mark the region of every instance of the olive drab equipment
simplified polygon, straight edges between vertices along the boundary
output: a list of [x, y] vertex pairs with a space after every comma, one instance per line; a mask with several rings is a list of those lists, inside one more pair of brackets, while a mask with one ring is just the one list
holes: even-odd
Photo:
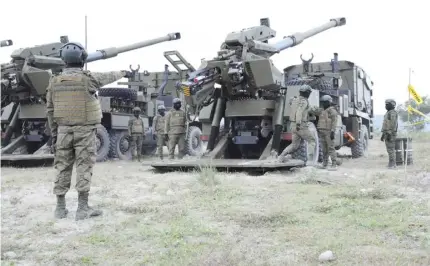
[[59, 125], [83, 125], [98, 124], [101, 122], [102, 114], [99, 101], [96, 97], [90, 94], [88, 90], [89, 86], [90, 78], [83, 73], [82, 75], [72, 76], [57, 76], [52, 79], [51, 83], [53, 94], [53, 100], [55, 108], [54, 111], [54, 117], [58, 124]]
[[133, 120], [131, 128], [131, 134], [143, 134], [144, 132], [144, 127], [142, 119], [138, 118], [132, 118]]

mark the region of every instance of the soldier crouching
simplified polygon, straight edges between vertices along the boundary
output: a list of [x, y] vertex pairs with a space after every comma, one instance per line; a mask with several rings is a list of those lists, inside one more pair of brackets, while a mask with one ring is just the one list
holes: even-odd
[[160, 105], [157, 107], [158, 113], [156, 116], [153, 121], [153, 127], [156, 135], [157, 141], [157, 154], [162, 161], [163, 159], [163, 148], [166, 142], [164, 129], [165, 127], [165, 109], [164, 105]]
[[176, 145], [178, 145], [178, 158], [182, 159], [185, 153], [185, 147], [186, 125], [187, 121], [185, 112], [181, 108], [181, 102], [179, 98], [175, 98], [173, 101], [173, 109], [168, 112], [165, 119], [165, 137], [168, 138], [169, 144], [169, 159], [174, 159], [174, 153]]
[[138, 107], [134, 107], [133, 110], [133, 114], [134, 116], [130, 118], [128, 125], [128, 132], [131, 139], [130, 142], [132, 157], [132, 159], [134, 162], [137, 158], [140, 163], [141, 159], [142, 149], [142, 145], [144, 137], [144, 127], [142, 119], [140, 117], [141, 109]]

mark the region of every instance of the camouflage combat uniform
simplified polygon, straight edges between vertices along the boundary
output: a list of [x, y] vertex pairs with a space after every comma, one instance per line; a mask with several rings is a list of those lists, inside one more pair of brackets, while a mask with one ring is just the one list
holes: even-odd
[[178, 158], [181, 159], [183, 158], [185, 152], [185, 148], [186, 124], [187, 120], [186, 118], [186, 114], [183, 110], [179, 110], [171, 109], [166, 115], [164, 133], [168, 134], [169, 140], [169, 159], [174, 159], [174, 153], [176, 145], [178, 145]]
[[130, 142], [132, 157], [133, 160], [138, 159], [140, 162], [142, 150], [142, 146], [144, 135], [144, 127], [142, 119], [141, 119], [134, 116], [132, 117], [131, 117], [128, 123], [128, 131], [129, 135], [131, 138]]
[[163, 158], [163, 148], [165, 144], [165, 140], [164, 136], [165, 132], [165, 116], [161, 116], [160, 114], [157, 114], [153, 121], [153, 127], [155, 131], [157, 138], [157, 154], [162, 160]]
[[[310, 131], [308, 127], [308, 121], [309, 101], [304, 97], [300, 96], [298, 97], [294, 97], [291, 102], [290, 110], [291, 110], [290, 122], [292, 133], [292, 143], [286, 147], [282, 153], [281, 152], [281, 157], [292, 153], [298, 149], [300, 145], [301, 140], [303, 139], [309, 143], [315, 142], [314, 138]], [[298, 130], [297, 128], [297, 124], [301, 124]]]
[[332, 167], [337, 167], [337, 156], [336, 151], [334, 145], [334, 141], [332, 140], [330, 135], [336, 131], [337, 120], [338, 118], [338, 113], [335, 107], [331, 106], [326, 109], [319, 108], [319, 118], [317, 126], [319, 137], [320, 142], [323, 153], [323, 167], [327, 167], [329, 156], [332, 161]]
[[382, 128], [382, 133], [385, 137], [385, 140], [386, 148], [389, 158], [389, 167], [395, 167], [396, 165], [395, 158], [395, 141], [397, 136], [398, 122], [398, 115], [397, 113], [394, 109], [392, 110], [387, 111], [384, 117]]
[[[53, 193], [60, 199], [57, 203], [56, 218], [65, 218], [68, 212], [65, 208], [65, 202], [64, 195], [70, 190], [73, 167], [76, 163], [76, 189], [79, 193], [79, 197], [78, 210], [76, 214], [77, 220], [99, 215], [101, 211], [93, 210], [87, 205], [93, 171], [93, 167], [96, 161], [96, 125], [101, 123], [102, 114], [99, 101], [96, 94], [97, 90], [103, 85], [89, 71], [85, 71], [80, 68], [70, 68], [64, 69], [61, 75], [52, 78], [47, 89], [47, 116], [52, 137], [57, 139], [55, 146], [55, 158], [54, 165], [57, 172], [54, 184]], [[124, 75], [120, 72], [112, 74], [109, 78], [113, 81], [117, 80]]]

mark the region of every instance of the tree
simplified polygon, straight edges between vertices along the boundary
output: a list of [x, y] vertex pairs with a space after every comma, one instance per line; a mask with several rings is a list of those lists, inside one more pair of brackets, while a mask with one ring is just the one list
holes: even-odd
[[[423, 122], [426, 120], [430, 120], [429, 119], [428, 117], [424, 117], [421, 115], [414, 112], [410, 112], [409, 115], [409, 121], [414, 125], [410, 127], [415, 131], [419, 131], [423, 130], [426, 124], [430, 124], [430, 121]], [[424, 96], [423, 98], [422, 96], [423, 102], [423, 103], [419, 105], [417, 105], [415, 101], [411, 98], [410, 104], [413, 108], [427, 115], [430, 114], [430, 99], [428, 96]], [[409, 104], [409, 100], [408, 99], [405, 103], [397, 106], [397, 110], [401, 120], [404, 122], [408, 122], [408, 113], [407, 108]], [[424, 123], [419, 123], [422, 122]]]

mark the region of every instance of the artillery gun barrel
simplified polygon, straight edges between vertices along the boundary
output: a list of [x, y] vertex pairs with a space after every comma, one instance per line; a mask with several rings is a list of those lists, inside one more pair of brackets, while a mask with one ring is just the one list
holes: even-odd
[[344, 17], [331, 19], [329, 20], [331, 21], [320, 26], [316, 27], [304, 32], [296, 33], [292, 35], [287, 37], [275, 44], [275, 47], [281, 51], [286, 49], [297, 45], [304, 41], [304, 40], [322, 32], [335, 27], [342, 26], [346, 24], [346, 19]]
[[153, 39], [124, 46], [120, 47], [113, 47], [97, 51], [89, 54], [86, 62], [91, 62], [103, 59], [106, 59], [117, 56], [118, 54], [130, 51], [141, 48], [168, 41], [181, 39], [181, 36], [179, 32], [175, 33], [171, 33], [166, 36]]
[[5, 47], [13, 45], [13, 41], [9, 39], [10, 40], [2, 40], [0, 43], [0, 47]]

